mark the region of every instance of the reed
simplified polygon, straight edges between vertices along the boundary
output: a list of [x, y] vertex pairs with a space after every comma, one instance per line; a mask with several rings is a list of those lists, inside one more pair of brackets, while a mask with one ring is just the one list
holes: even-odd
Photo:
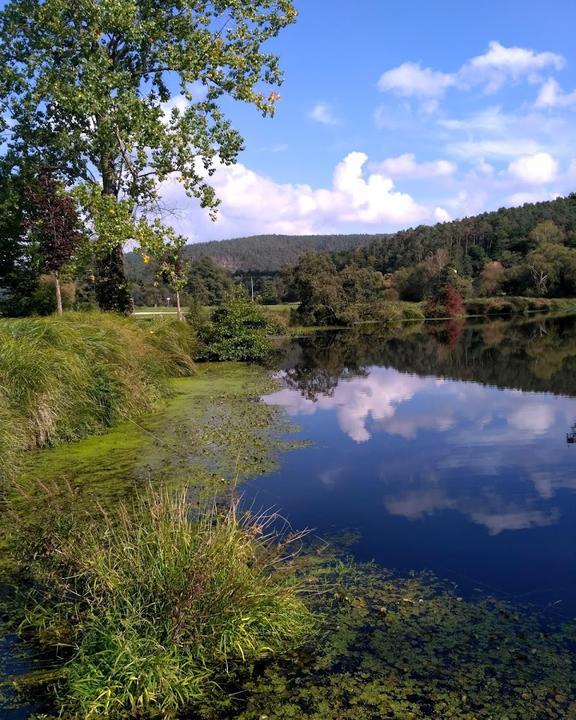
[[186, 490], [177, 494], [151, 492], [111, 515], [104, 513], [90, 526], [57, 513], [51, 528], [43, 523], [27, 530], [25, 566], [29, 569], [32, 588], [25, 625], [50, 644], [74, 648], [63, 672], [61, 691], [63, 713], [76, 718], [172, 717], [178, 712], [207, 700], [232, 668], [286, 651], [303, 642], [314, 629], [314, 619], [301, 596], [308, 589], [293, 568], [301, 537], [274, 531], [277, 518], [240, 516], [235, 503], [223, 510], [212, 507], [201, 513], [192, 511]]

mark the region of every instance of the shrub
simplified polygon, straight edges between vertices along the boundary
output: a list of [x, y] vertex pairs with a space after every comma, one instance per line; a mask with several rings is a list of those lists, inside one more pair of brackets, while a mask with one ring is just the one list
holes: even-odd
[[305, 587], [292, 567], [299, 537], [275, 533], [271, 528], [276, 518], [239, 516], [234, 504], [224, 511], [210, 510], [193, 516], [187, 490], [177, 495], [151, 493], [130, 507], [122, 506], [114, 516], [104, 514], [90, 526], [62, 512], [54, 513], [53, 527], [47, 528], [45, 522], [21, 532], [23, 563], [30, 571], [33, 591], [29, 598], [25, 625], [52, 643], [76, 648], [63, 671], [65, 710], [78, 718], [174, 717], [175, 712], [207, 698], [233, 666], [255, 661], [301, 644], [313, 629], [314, 621], [301, 597]]
[[210, 320], [201, 325], [197, 332], [202, 345], [199, 354], [199, 359], [212, 360], [257, 361], [264, 359], [272, 349], [269, 334], [275, 330], [270, 327], [270, 321], [260, 306], [241, 295], [236, 295], [229, 298], [226, 303], [217, 307], [214, 311]]

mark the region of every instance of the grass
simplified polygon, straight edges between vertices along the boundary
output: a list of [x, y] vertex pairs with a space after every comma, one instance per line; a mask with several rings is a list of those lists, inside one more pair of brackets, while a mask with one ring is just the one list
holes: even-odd
[[72, 648], [71, 656], [63, 669], [60, 688], [62, 711], [71, 718], [97, 718], [171, 717], [219, 692], [218, 687], [235, 665], [251, 663], [286, 651], [302, 643], [314, 629], [314, 618], [301, 598], [306, 586], [293, 569], [301, 536], [273, 531], [274, 517], [239, 516], [236, 504], [195, 514], [185, 490], [177, 494], [151, 492], [112, 514], [103, 512], [90, 526], [66, 513], [54, 512], [51, 520], [22, 530], [22, 565], [28, 569], [31, 588], [24, 625], [47, 645]]
[[191, 329], [184, 324], [169, 320], [154, 320], [144, 328], [132, 319], [98, 313], [69, 313], [62, 318], [50, 317], [0, 320], [0, 395], [4, 396], [0, 408], [0, 453], [4, 461], [0, 469], [0, 477], [7, 476], [20, 450], [52, 446], [62, 442], [76, 440], [101, 431], [117, 422], [153, 409], [165, 396], [167, 389], [166, 380], [167, 376], [191, 374], [194, 367], [192, 359], [195, 343]]

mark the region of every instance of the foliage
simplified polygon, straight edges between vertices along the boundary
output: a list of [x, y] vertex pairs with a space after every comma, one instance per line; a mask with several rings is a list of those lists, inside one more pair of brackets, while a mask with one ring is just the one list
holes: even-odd
[[189, 265], [183, 255], [183, 249], [186, 244], [186, 238], [175, 233], [174, 229], [163, 224], [156, 220], [151, 223], [146, 223], [143, 219], [140, 224], [142, 228], [142, 236], [140, 243], [145, 262], [149, 262], [150, 256], [155, 258], [157, 265], [157, 278], [164, 282], [171, 290], [175, 294], [178, 319], [182, 321], [181, 302], [181, 292], [187, 286]]
[[156, 406], [167, 393], [166, 376], [189, 373], [192, 369], [191, 353], [195, 345], [191, 330], [181, 323], [166, 321], [146, 329], [139, 327], [135, 321], [96, 313], [66, 314], [63, 318], [35, 318], [0, 320], [0, 384], [7, 404], [5, 409], [15, 427], [19, 427], [19, 438], [13, 442], [15, 447], [42, 447], [77, 439], [102, 430], [120, 420], [133, 417]]
[[187, 247], [187, 252], [193, 260], [199, 260], [204, 257], [209, 257], [219, 266], [233, 274], [253, 275], [255, 279], [260, 275], [269, 275], [279, 273], [283, 266], [296, 263], [306, 252], [338, 253], [347, 251], [369, 242], [374, 237], [369, 235], [256, 235], [227, 240], [196, 243]]
[[[316, 253], [306, 253], [294, 267], [285, 270], [285, 281], [293, 289], [300, 300], [300, 304], [294, 314], [295, 322], [305, 325], [349, 326], [362, 321], [390, 322], [405, 319], [416, 319], [424, 317], [415, 307], [387, 300], [388, 289], [384, 276], [380, 273], [371, 269], [353, 264], [348, 265], [339, 270], [329, 256]], [[410, 309], [405, 316], [404, 308]]]
[[259, 361], [264, 359], [271, 351], [270, 332], [270, 322], [260, 306], [250, 300], [242, 293], [238, 292], [230, 296], [223, 304], [216, 307], [210, 319], [198, 328], [198, 337], [202, 344], [199, 353], [199, 359], [217, 360]]
[[194, 300], [204, 305], [217, 305], [222, 303], [226, 297], [233, 289], [234, 285], [229, 275], [208, 256], [205, 256], [191, 262], [187, 286], [187, 291]]
[[26, 315], [38, 309], [35, 297], [38, 287], [40, 272], [40, 260], [36, 248], [28, 236], [26, 217], [29, 207], [29, 191], [34, 181], [34, 174], [26, 172], [15, 173], [9, 162], [1, 162], [0, 167], [0, 309], [3, 314], [14, 316]]
[[62, 273], [70, 269], [70, 265], [81, 244], [83, 238], [77, 209], [73, 198], [67, 194], [49, 169], [43, 168], [39, 173], [37, 181], [29, 191], [30, 213], [27, 225], [36, 243], [43, 271], [53, 275], [55, 281], [57, 310], [60, 316], [63, 312], [60, 281]]
[[63, 705], [73, 718], [94, 718], [170, 717], [217, 692], [217, 685], [234, 666], [284, 652], [302, 642], [313, 629], [313, 618], [300, 596], [305, 587], [292, 570], [298, 537], [273, 531], [274, 517], [240, 517], [234, 503], [227, 509], [196, 513], [185, 489], [177, 495], [149, 493], [147, 497], [87, 524], [61, 512], [52, 513], [52, 521], [28, 526], [21, 531], [21, 554], [33, 585], [28, 598], [25, 625], [40, 636], [46, 645], [64, 644], [75, 649], [62, 674]]
[[[139, 206], [150, 206], [157, 198], [158, 185], [170, 175], [182, 181], [185, 190], [213, 212], [219, 202], [208, 180], [218, 164], [232, 164], [242, 148], [242, 138], [231, 126], [217, 103], [224, 96], [247, 102], [266, 115], [272, 115], [279, 94], [264, 90], [281, 82], [277, 58], [263, 49], [264, 44], [297, 18], [290, 0], [237, 1], [185, 0], [158, 3], [140, 0], [127, 4], [121, 0], [71, 4], [66, 0], [9, 0], [0, 15], [1, 65], [0, 101], [10, 122], [7, 151], [18, 161], [29, 156], [40, 158], [73, 183], [85, 184], [93, 198], [99, 193], [121, 203], [125, 197]], [[128, 304], [121, 258], [121, 236], [113, 229], [109, 235], [103, 226], [98, 234], [96, 282], [104, 284], [98, 296], [104, 308], [125, 311]], [[171, 99], [169, 85], [178, 82], [178, 95]], [[86, 205], [86, 212], [93, 212], [93, 204]]]
[[479, 287], [481, 295], [493, 295], [501, 289], [506, 277], [506, 272], [501, 262], [496, 260], [497, 261], [490, 261], [485, 264], [480, 274], [479, 283]]

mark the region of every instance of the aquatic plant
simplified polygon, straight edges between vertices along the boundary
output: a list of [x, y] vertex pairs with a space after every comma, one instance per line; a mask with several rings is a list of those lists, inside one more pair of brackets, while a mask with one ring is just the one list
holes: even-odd
[[206, 707], [202, 716], [205, 720], [352, 720], [505, 720], [562, 720], [576, 716], [576, 669], [574, 665], [575, 625], [563, 625], [510, 603], [479, 594], [476, 600], [460, 597], [454, 587], [424, 573], [401, 578], [372, 563], [337, 562], [317, 565], [316, 571], [330, 590], [317, 598], [327, 622], [322, 635], [307, 651], [289, 654], [238, 680], [244, 690], [228, 710]]
[[235, 665], [254, 661], [291, 649], [307, 638], [314, 626], [314, 618], [301, 597], [307, 586], [292, 569], [300, 536], [273, 531], [273, 516], [240, 517], [235, 503], [193, 514], [187, 491], [174, 494], [152, 492], [112, 514], [105, 513], [89, 526], [70, 515], [55, 514], [52, 522], [24, 529], [21, 538], [22, 559], [32, 583], [24, 626], [46, 645], [72, 648], [70, 660], [63, 666], [59, 696], [62, 709], [72, 717], [93, 718], [173, 717], [176, 712], [218, 692], [218, 684]]
[[0, 449], [2, 453], [0, 476], [7, 476], [11, 460], [18, 449], [51, 446], [63, 441], [75, 440], [100, 431], [116, 422], [153, 408], [166, 395], [166, 380], [169, 375], [191, 374], [193, 367], [191, 355], [196, 345], [191, 329], [175, 321], [165, 321], [143, 328], [132, 319], [98, 313], [70, 313], [61, 318], [50, 317], [44, 318], [6, 319], [0, 321], [0, 391], [2, 395], [1, 411], [3, 429], [0, 433]]

